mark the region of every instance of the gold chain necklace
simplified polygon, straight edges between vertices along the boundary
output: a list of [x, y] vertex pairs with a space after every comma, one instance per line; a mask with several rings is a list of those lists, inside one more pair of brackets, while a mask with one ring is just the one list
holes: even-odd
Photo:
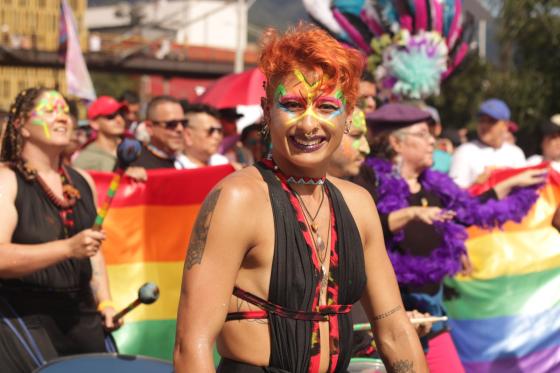
[[325, 264], [327, 253], [327, 247], [330, 241], [331, 232], [330, 225], [330, 210], [329, 213], [329, 226], [326, 243], [318, 232], [318, 226], [315, 221], [321, 209], [325, 195], [324, 186], [322, 186], [322, 192], [320, 204], [314, 216], [312, 216], [300, 195], [295, 189], [291, 189], [303, 210], [303, 216], [308, 227], [311, 227], [311, 237], [313, 241], [315, 251], [320, 262], [321, 268], [321, 291], [327, 287], [328, 281], [328, 276]]

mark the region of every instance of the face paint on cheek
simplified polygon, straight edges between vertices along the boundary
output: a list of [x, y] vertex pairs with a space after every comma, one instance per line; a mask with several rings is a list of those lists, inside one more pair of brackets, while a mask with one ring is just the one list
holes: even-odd
[[51, 136], [47, 123], [44, 119], [40, 118], [34, 110], [31, 115], [32, 117], [31, 124], [43, 127], [43, 131], [46, 138], [50, 140]]
[[50, 140], [51, 136], [48, 126], [47, 116], [55, 118], [59, 115], [69, 113], [69, 108], [63, 97], [56, 91], [47, 91], [39, 101], [34, 109], [31, 113], [31, 123], [34, 125], [42, 126], [46, 138]]
[[356, 108], [353, 112], [352, 115], [352, 125], [359, 130], [365, 133], [367, 132], [367, 127], [364, 112], [361, 110]]

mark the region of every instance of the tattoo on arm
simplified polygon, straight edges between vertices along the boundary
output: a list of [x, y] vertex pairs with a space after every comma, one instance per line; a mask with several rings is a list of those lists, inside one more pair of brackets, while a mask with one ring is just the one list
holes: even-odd
[[380, 320], [389, 316], [395, 313], [401, 309], [402, 308], [400, 305], [388, 311], [378, 315], [373, 316], [373, 320]]
[[187, 254], [186, 262], [185, 264], [188, 271], [195, 265], [201, 263], [211, 221], [215, 207], [221, 191], [221, 188], [214, 190], [208, 195], [201, 208], [192, 231]]
[[389, 371], [391, 373], [413, 373], [415, 372], [413, 364], [413, 362], [409, 360], [399, 360], [391, 364]]

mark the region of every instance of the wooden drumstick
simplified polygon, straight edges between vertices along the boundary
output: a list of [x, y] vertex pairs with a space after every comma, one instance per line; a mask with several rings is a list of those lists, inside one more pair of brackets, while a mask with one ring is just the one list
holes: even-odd
[[[410, 321], [413, 325], [425, 323], [432, 323], [437, 322], [448, 321], [448, 317], [446, 316], [433, 316], [429, 317], [424, 317], [414, 318], [410, 319]], [[371, 330], [371, 325], [368, 323], [360, 323], [358, 324], [354, 324], [354, 331], [360, 331]]]

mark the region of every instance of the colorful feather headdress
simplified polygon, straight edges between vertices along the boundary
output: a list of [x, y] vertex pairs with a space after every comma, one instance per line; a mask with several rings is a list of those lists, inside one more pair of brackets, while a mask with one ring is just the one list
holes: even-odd
[[304, 5], [312, 19], [343, 42], [361, 50], [368, 56], [368, 68], [377, 79], [382, 92], [402, 98], [411, 99], [422, 99], [439, 93], [441, 81], [446, 78], [460, 65], [467, 53], [469, 40], [472, 34], [470, 27], [465, 27], [462, 15], [462, 0], [303, 0]]

